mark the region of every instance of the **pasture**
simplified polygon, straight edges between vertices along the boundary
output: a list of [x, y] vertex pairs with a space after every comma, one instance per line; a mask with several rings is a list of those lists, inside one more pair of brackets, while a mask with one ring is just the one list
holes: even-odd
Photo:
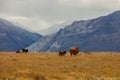
[[70, 54], [68, 54], [62, 57], [55, 53], [42, 53], [44, 52], [36, 53], [32, 53], [28, 52], [27, 54], [23, 53], [7, 52], [0, 52], [0, 80], [120, 80], [120, 53], [99, 52], [95, 53], [95, 52], [90, 54], [84, 53], [80, 53], [76, 56], [70, 56]]

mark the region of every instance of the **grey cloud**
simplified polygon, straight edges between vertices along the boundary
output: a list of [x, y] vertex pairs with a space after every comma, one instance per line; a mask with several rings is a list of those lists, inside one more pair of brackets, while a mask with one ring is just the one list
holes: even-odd
[[[3, 15], [7, 17], [7, 16], [16, 17], [16, 20], [24, 25], [30, 26], [31, 29], [39, 28], [40, 29], [45, 27], [49, 27], [58, 23], [58, 22], [62, 22], [72, 20], [88, 19], [93, 18], [99, 16], [105, 15], [116, 10], [120, 9], [120, 0], [0, 0], [0, 14], [5, 14]], [[30, 19], [30, 21], [24, 20], [20, 18], [23, 17]], [[15, 19], [8, 18], [10, 19], [8, 20], [15, 20]], [[34, 21], [33, 22], [33, 23], [30, 22]], [[34, 27], [32, 26], [35, 25]], [[2, 15], [1, 17], [3, 17]]]
[[[118, 9], [117, 4], [118, 6], [117, 0], [111, 0], [111, 2], [110, 4], [110, 0], [102, 1], [104, 0], [91, 0], [91, 4], [89, 0], [84, 0], [87, 1], [82, 3], [83, 0], [60, 0], [62, 1], [58, 0], [12, 0], [14, 1], [8, 0], [9, 1], [5, 0], [6, 1], [6, 5], [3, 7], [5, 7], [4, 12], [11, 14], [13, 14], [17, 16], [21, 15], [26, 17], [35, 16], [37, 15], [49, 20], [52, 18], [53, 19], [61, 19], [66, 18], [64, 19], [69, 19], [69, 17], [71, 17], [81, 15], [81, 12], [84, 12], [89, 11], [87, 12], [88, 14], [90, 10], [91, 11], [95, 12], [96, 10], [96, 12], [100, 10], [105, 11], [108, 9], [109, 12], [112, 9], [113, 10], [117, 7]], [[115, 6], [116, 4], [116, 7]]]

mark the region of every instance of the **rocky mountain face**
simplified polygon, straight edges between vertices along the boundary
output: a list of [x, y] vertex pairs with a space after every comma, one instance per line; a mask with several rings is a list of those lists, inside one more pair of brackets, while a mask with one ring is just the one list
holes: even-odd
[[48, 35], [44, 37], [29, 47], [29, 50], [36, 52], [44, 51], [44, 52], [48, 51], [52, 51], [55, 52], [61, 50], [66, 50], [68, 51], [70, 47], [79, 47], [80, 49], [80, 51], [117, 51], [115, 52], [120, 51], [120, 11], [115, 11], [117, 12], [113, 12], [113, 13], [106, 16], [99, 17], [95, 19], [87, 20], [76, 21], [72, 23], [73, 24], [67, 26], [63, 29], [60, 29], [57, 33], [50, 35]]
[[15, 25], [12, 23], [6, 20], [2, 19], [0, 19], [0, 51], [14, 51], [19, 50], [28, 46], [39, 40], [42, 36], [42, 35], [35, 33], [30, 32], [19, 27], [20, 26]]

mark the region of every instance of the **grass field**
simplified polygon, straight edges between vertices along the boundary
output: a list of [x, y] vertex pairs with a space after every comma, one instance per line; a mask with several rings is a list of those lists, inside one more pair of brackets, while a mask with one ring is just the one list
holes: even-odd
[[66, 56], [62, 57], [58, 56], [58, 52], [57, 54], [55, 53], [30, 53], [26, 54], [24, 53], [6, 52], [0, 52], [0, 80], [120, 80], [120, 53], [99, 52], [95, 53], [95, 52], [90, 54], [82, 53], [81, 53], [76, 56], [71, 57], [69, 54], [69, 52]]

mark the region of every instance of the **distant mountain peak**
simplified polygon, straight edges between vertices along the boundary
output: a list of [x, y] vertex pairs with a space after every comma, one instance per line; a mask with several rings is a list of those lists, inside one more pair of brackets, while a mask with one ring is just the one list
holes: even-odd
[[113, 13], [110, 13], [116, 15], [120, 14], [120, 10], [116, 10], [118, 11], [114, 11]]

